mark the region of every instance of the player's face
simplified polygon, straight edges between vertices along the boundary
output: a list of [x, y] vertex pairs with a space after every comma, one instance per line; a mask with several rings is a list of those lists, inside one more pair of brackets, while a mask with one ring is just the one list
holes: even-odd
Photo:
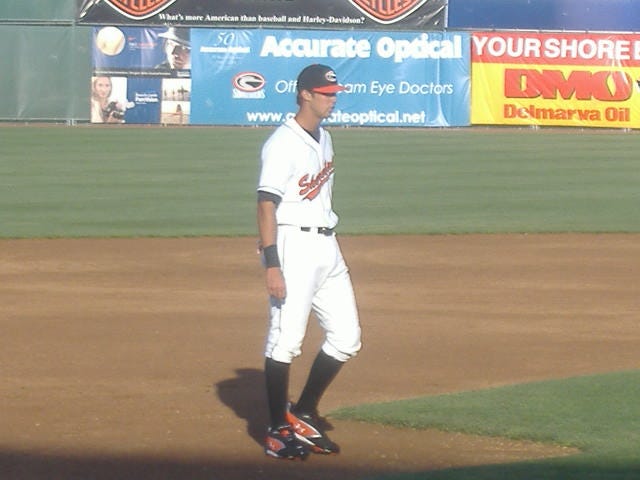
[[330, 94], [316, 92], [312, 92], [311, 99], [311, 107], [318, 117], [323, 119], [329, 117], [335, 106], [337, 99], [336, 93], [328, 93]]

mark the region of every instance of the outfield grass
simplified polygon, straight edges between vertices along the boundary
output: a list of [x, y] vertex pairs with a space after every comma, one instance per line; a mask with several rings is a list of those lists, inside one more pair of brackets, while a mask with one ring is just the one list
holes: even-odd
[[510, 386], [480, 391], [458, 393], [386, 403], [345, 408], [332, 413], [333, 418], [346, 418], [420, 429], [433, 428], [441, 430], [546, 442], [579, 448], [583, 453], [574, 456], [504, 465], [476, 467], [385, 477], [406, 480], [412, 479], [481, 480], [510, 479], [515, 480], [586, 480], [640, 479], [640, 370]]
[[0, 128], [1, 164], [0, 216], [2, 220], [1, 235], [5, 237], [144, 236], [233, 235], [248, 234], [254, 232], [255, 216], [254, 211], [257, 162], [256, 147], [268, 132], [255, 130], [240, 131], [223, 129], [151, 128], [32, 127], [28, 128]]
[[[341, 217], [340, 232], [354, 234], [511, 232], [640, 232], [639, 198], [640, 170], [635, 150], [636, 134], [604, 131], [504, 129], [415, 130], [333, 129], [337, 168], [335, 206]], [[0, 127], [0, 237], [255, 235], [255, 190], [260, 146], [272, 129], [265, 128], [69, 127]]]
[[481, 130], [418, 131], [381, 133], [374, 130], [358, 132], [339, 130], [334, 135], [340, 154], [350, 164], [344, 177], [339, 178], [338, 199], [345, 226], [358, 232], [460, 233], [529, 232], [640, 231], [640, 217], [634, 211], [640, 197], [637, 186], [640, 179], [637, 156], [633, 152], [636, 141], [635, 134], [605, 133], [587, 133], [579, 131]]

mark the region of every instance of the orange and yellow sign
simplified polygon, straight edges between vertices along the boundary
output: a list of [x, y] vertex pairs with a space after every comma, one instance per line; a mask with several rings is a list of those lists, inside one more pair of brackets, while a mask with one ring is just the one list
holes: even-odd
[[601, 34], [477, 32], [472, 35], [472, 91], [471, 124], [533, 125], [626, 128], [640, 128], [640, 35], [614, 34]]

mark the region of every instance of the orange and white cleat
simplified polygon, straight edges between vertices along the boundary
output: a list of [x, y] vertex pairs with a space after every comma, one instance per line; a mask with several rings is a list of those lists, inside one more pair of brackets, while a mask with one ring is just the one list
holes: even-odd
[[309, 450], [302, 442], [298, 440], [291, 426], [289, 425], [285, 425], [278, 427], [269, 429], [265, 441], [265, 454], [272, 457], [280, 459], [288, 459], [293, 460], [298, 459], [305, 460], [309, 454]]
[[340, 447], [334, 442], [320, 429], [318, 419], [316, 415], [312, 414], [293, 412], [290, 406], [287, 412], [287, 420], [291, 425], [297, 439], [308, 447], [311, 452], [321, 454], [336, 454], [340, 452]]

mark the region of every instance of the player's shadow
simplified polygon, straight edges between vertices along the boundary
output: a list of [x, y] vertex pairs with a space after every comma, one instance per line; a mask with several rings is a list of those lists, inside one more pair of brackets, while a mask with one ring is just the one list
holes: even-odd
[[238, 416], [246, 421], [247, 432], [258, 444], [262, 445], [268, 422], [268, 414], [264, 375], [262, 370], [249, 368], [236, 369], [236, 376], [219, 382], [215, 385], [219, 399]]

